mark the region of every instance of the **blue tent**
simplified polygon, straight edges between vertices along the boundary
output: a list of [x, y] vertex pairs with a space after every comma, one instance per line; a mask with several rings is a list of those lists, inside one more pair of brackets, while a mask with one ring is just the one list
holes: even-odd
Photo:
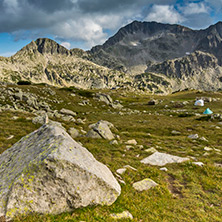
[[202, 113], [205, 114], [212, 114], [213, 112], [208, 108]]

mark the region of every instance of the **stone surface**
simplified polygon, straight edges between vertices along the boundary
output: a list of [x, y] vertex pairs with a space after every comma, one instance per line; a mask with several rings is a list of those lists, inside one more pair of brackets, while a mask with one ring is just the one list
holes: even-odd
[[108, 105], [113, 103], [113, 101], [111, 97], [110, 96], [110, 95], [105, 94], [101, 93], [97, 93], [96, 96], [99, 100], [100, 101], [104, 102]]
[[198, 166], [202, 166], [200, 167], [204, 166], [204, 163], [202, 162], [193, 162], [191, 163]]
[[120, 168], [116, 170], [117, 173], [121, 175], [126, 171], [126, 168]]
[[176, 135], [180, 135], [181, 133], [181, 132], [174, 130], [173, 131], [172, 129], [171, 134]]
[[109, 140], [113, 140], [114, 138], [114, 136], [110, 129], [110, 127], [112, 127], [114, 126], [110, 123], [106, 121], [101, 120], [99, 121], [95, 124], [91, 124], [89, 127], [92, 129], [90, 130], [89, 131], [86, 136], [88, 137], [95, 138], [103, 138]]
[[70, 211], [74, 208], [83, 207], [90, 205], [105, 204], [109, 205], [113, 203], [119, 195], [121, 191], [120, 186], [108, 168], [103, 164], [97, 161], [89, 151], [73, 140], [59, 123], [51, 121], [48, 125], [44, 125], [32, 133], [24, 137], [10, 148], [0, 155], [0, 217], [5, 216], [9, 219], [19, 213], [33, 212], [58, 214], [66, 211]]
[[140, 181], [133, 183], [133, 188], [137, 190], [138, 191], [144, 191], [149, 189], [158, 185], [157, 183], [152, 180], [148, 178], [147, 178], [145, 179], [144, 179]]
[[156, 152], [154, 153], [148, 157], [143, 159], [142, 161], [141, 159], [141, 163], [148, 164], [152, 165], [163, 166], [169, 163], [179, 163], [189, 160], [189, 158], [181, 157], [176, 156], [164, 153], [158, 152]]
[[113, 219], [117, 220], [122, 219], [131, 219], [132, 221], [133, 217], [132, 214], [128, 211], [124, 211], [121, 213], [114, 213], [110, 215]]
[[137, 145], [137, 141], [134, 139], [130, 140], [129, 140], [125, 142], [125, 144], [132, 145]]
[[199, 138], [198, 134], [192, 134], [188, 136], [188, 138], [193, 139], [198, 139]]
[[79, 131], [76, 129], [72, 127], [68, 130], [68, 133], [72, 136], [70, 137], [75, 138], [79, 136]]
[[62, 114], [73, 116], [74, 116], [78, 115], [74, 112], [70, 110], [63, 108], [60, 110], [61, 115]]

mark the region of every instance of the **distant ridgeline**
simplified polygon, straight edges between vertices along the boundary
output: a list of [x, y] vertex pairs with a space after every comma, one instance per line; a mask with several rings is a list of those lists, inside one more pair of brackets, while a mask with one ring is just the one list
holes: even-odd
[[23, 48], [10, 58], [0, 57], [0, 82], [17, 82], [26, 81], [36, 83], [45, 83], [58, 86], [74, 86], [80, 88], [122, 88], [134, 91], [140, 90], [149, 91], [155, 93], [168, 93], [189, 88], [199, 89], [209, 91], [214, 91], [222, 89], [222, 23], [220, 22], [204, 30], [193, 30], [183, 26], [164, 24], [153, 22], [141, 22], [135, 21], [120, 29], [112, 38], [111, 36], [104, 44], [93, 47], [90, 51], [84, 51], [80, 49], [73, 49], [69, 50], [50, 39], [38, 39], [32, 42]]

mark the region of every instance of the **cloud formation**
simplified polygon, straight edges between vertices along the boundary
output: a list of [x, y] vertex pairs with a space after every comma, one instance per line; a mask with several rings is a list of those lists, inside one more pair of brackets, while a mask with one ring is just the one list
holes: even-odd
[[184, 21], [184, 18], [178, 13], [174, 7], [175, 6], [165, 5], [153, 5], [150, 12], [146, 18], [144, 19], [147, 21], [154, 21], [158, 22], [165, 23], [175, 24], [180, 23]]
[[97, 44], [102, 44], [108, 38], [110, 34], [114, 34], [121, 27], [134, 20], [149, 21], [154, 21], [166, 23], [177, 23], [189, 26], [193, 28], [204, 28], [212, 22], [211, 13], [216, 7], [222, 9], [222, 0], [210, 0], [194, 1], [186, 0], [182, 1], [172, 0], [111, 0], [62, 0], [0, 0], [0, 32], [7, 32], [13, 34], [16, 39], [25, 38], [32, 38], [46, 36], [52, 36], [62, 42], [66, 42], [77, 41], [85, 43], [85, 47], [89, 48]]

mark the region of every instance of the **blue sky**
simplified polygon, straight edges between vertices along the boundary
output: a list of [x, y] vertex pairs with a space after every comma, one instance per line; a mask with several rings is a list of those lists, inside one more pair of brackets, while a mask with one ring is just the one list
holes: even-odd
[[91, 0], [0, 0], [0, 56], [10, 56], [27, 44], [40, 37], [47, 37], [53, 39], [68, 48], [73, 48], [78, 47], [86, 50], [96, 45], [104, 43], [108, 38], [114, 34], [123, 26], [135, 20], [142, 21], [154, 21], [173, 24], [180, 24], [195, 29], [201, 29], [206, 28], [210, 25], [222, 20], [222, 0], [200, 0], [198, 1], [180, 0]]

